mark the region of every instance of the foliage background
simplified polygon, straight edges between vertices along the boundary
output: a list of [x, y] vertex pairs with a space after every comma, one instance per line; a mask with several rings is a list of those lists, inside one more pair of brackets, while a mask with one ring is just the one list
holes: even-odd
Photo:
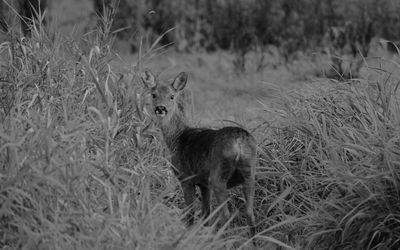
[[186, 44], [179, 49], [204, 49], [208, 51], [219, 49], [245, 49], [250, 46], [275, 45], [279, 47], [283, 46], [290, 50], [308, 49], [321, 44], [327, 29], [332, 26], [344, 26], [347, 22], [355, 25], [357, 34], [367, 33], [367, 26], [372, 23], [374, 35], [395, 41], [400, 39], [400, 20], [398, 15], [400, 8], [400, 2], [393, 0], [383, 0], [379, 1], [367, 0], [301, 0], [297, 1], [283, 0], [265, 0], [261, 1], [253, 0], [220, 0], [216, 1], [206, 0], [184, 0], [162, 1], [158, 0], [146, 1], [138, 1], [120, 0], [121, 10], [117, 16], [116, 28], [127, 26], [139, 31], [148, 31], [153, 35], [158, 36], [172, 27], [177, 27], [172, 36], [168, 36], [163, 40], [164, 44], [176, 42]]

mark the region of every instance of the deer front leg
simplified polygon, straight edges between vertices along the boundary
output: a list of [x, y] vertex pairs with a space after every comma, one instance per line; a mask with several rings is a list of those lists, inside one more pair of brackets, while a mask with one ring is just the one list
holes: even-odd
[[187, 226], [190, 226], [194, 224], [194, 215], [193, 202], [195, 198], [195, 185], [190, 181], [185, 181], [181, 183], [181, 184], [183, 191], [185, 203], [187, 207], [188, 211], [187, 217], [185, 219]]

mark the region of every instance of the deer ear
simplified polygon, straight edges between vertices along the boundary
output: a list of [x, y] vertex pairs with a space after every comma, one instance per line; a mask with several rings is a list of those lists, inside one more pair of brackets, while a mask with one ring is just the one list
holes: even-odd
[[186, 72], [182, 72], [178, 74], [178, 75], [174, 80], [171, 85], [172, 87], [175, 91], [179, 91], [183, 90], [186, 85], [188, 77], [188, 74]]
[[149, 70], [145, 70], [143, 73], [141, 78], [143, 82], [148, 88], [152, 88], [156, 86], [155, 79], [154, 75]]

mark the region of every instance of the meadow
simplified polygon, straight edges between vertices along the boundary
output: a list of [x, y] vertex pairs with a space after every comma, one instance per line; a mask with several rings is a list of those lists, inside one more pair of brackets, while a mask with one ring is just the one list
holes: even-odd
[[[0, 248], [5, 249], [390, 249], [398, 249], [400, 245], [400, 133], [399, 64], [398, 55], [388, 55], [378, 48], [365, 62], [360, 78], [343, 81], [324, 78], [322, 72], [330, 67], [322, 55], [316, 59], [305, 55], [287, 65], [281, 64], [276, 56], [268, 53], [266, 66], [261, 70], [256, 70], [257, 55], [248, 54], [246, 72], [237, 72], [233, 66], [234, 56], [227, 51], [182, 53], [160, 46], [156, 40], [142, 44], [138, 53], [130, 54], [120, 49], [108, 25], [79, 37], [57, 33], [49, 35], [40, 26], [33, 30], [31, 39], [12, 36], [0, 44]], [[258, 157], [255, 211], [257, 230], [253, 245], [247, 234], [246, 220], [240, 212], [235, 213], [229, 224], [205, 226], [200, 220], [193, 228], [186, 228], [182, 220], [186, 213], [180, 187], [172, 172], [160, 132], [154, 127], [148, 105], [148, 96], [140, 77], [146, 67], [167, 80], [183, 70], [189, 73], [188, 94], [189, 118], [194, 125], [215, 127], [238, 124], [252, 132], [258, 142]], [[244, 203], [240, 190], [233, 189], [229, 206], [234, 211], [243, 211]], [[193, 205], [200, 211], [200, 201]]]

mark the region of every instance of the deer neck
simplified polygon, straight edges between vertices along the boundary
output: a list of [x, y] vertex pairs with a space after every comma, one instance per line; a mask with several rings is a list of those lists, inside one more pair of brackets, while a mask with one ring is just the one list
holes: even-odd
[[189, 127], [187, 124], [184, 114], [180, 114], [174, 113], [168, 122], [162, 122], [160, 127], [164, 138], [164, 140], [171, 153], [174, 153], [177, 149], [179, 136], [183, 133], [183, 131]]

